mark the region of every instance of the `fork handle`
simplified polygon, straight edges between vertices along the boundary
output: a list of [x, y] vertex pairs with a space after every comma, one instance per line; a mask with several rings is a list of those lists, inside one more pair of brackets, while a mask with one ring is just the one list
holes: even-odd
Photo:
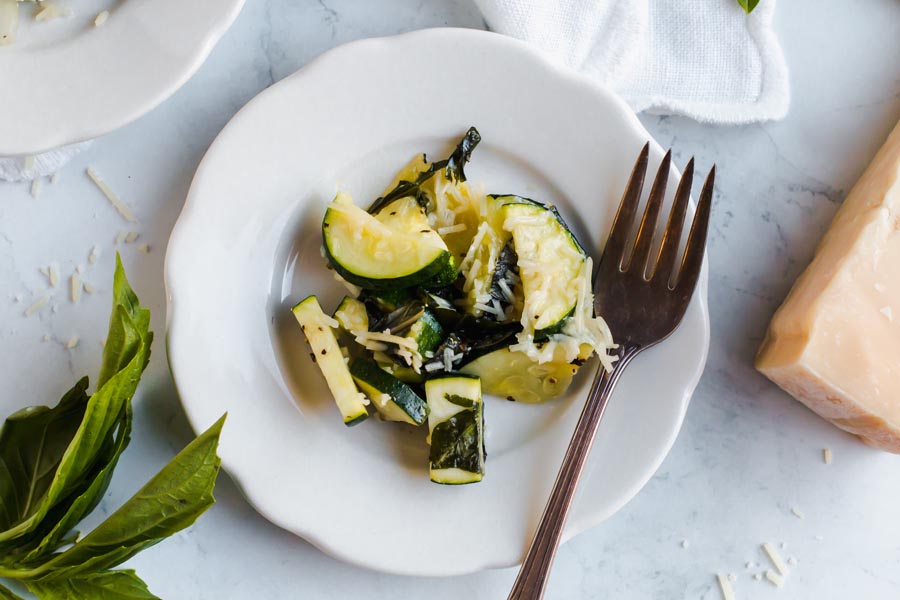
[[630, 347], [623, 350], [613, 370], [608, 373], [600, 366], [564, 457], [563, 462], [536, 532], [508, 599], [513, 600], [539, 600], [543, 598], [553, 562], [573, 498], [600, 421], [613, 390], [626, 366], [639, 351], [639, 347]]

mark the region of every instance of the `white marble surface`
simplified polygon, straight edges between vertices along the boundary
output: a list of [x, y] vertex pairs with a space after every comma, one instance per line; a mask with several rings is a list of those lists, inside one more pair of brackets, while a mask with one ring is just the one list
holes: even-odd
[[[713, 336], [709, 363], [673, 452], [640, 495], [606, 524], [577, 538], [560, 550], [549, 598], [720, 598], [713, 573], [735, 573], [738, 598], [886, 599], [900, 597], [900, 458], [871, 450], [816, 417], [753, 371], [750, 364], [770, 315], [805, 264], [838, 205], [900, 115], [900, 4], [895, 0], [844, 2], [781, 0], [776, 21], [792, 72], [793, 108], [784, 122], [735, 128], [712, 127], [677, 117], [641, 116], [644, 123], [664, 146], [671, 145], [680, 164], [695, 154], [702, 169], [719, 164], [718, 200], [711, 243], [710, 301]], [[0, 184], [0, 354], [3, 414], [27, 404], [53, 403], [77, 375], [96, 372], [107, 313], [115, 234], [128, 229], [83, 175], [90, 163], [136, 208], [140, 241], [121, 247], [133, 284], [154, 313], [155, 353], [137, 401], [134, 440], [98, 513], [114, 509], [191, 437], [164, 358], [163, 256], [168, 234], [179, 212], [193, 172], [211, 140], [237, 109], [262, 89], [294, 71], [322, 51], [344, 41], [431, 26], [482, 27], [482, 20], [469, 0], [318, 0], [252, 0], [201, 71], [169, 101], [137, 122], [96, 142], [34, 200], [24, 185]], [[217, 487], [218, 504], [191, 529], [131, 561], [160, 597], [173, 598], [505, 598], [515, 573], [511, 570], [438, 580], [386, 576], [345, 566], [259, 518], [224, 476]], [[22, 316], [32, 290], [47, 289], [38, 268], [56, 260], [66, 278], [79, 263], [99, 292], [73, 306], [60, 286], [50, 306], [29, 320]], [[765, 563], [761, 541], [786, 542], [783, 554], [799, 559], [783, 591], [754, 580], [745, 562]], [[95, 242], [103, 249], [98, 265], [88, 266], [88, 253]], [[820, 457], [824, 447], [834, 450], [834, 463], [826, 466]], [[81, 336], [77, 348], [65, 350], [64, 343], [73, 335]], [[150, 244], [150, 254], [137, 252], [140, 243]], [[793, 506], [806, 516], [802, 520], [790, 514]]]

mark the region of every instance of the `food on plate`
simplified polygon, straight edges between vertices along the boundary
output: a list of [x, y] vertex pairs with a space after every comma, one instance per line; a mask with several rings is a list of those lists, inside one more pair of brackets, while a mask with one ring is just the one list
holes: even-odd
[[[134, 571], [114, 569], [141, 551], [186, 528], [214, 503], [213, 490], [220, 464], [216, 451], [224, 417], [193, 441], [129, 500], [84, 536], [75, 530], [103, 499], [120, 456], [129, 443], [133, 417], [131, 400], [149, 360], [151, 342], [150, 311], [142, 306], [129, 285], [118, 257], [113, 285], [113, 307], [95, 393], [89, 395], [87, 376], [78, 381], [53, 408], [38, 406], [26, 407], [5, 419], [0, 432], [0, 578], [20, 581], [39, 599], [74, 598], [155, 598]], [[0, 583], [0, 598], [19, 598]]]
[[[72, 16], [72, 11], [59, 3], [48, 0], [0, 0], [0, 46], [15, 43], [18, 30], [20, 15], [19, 4], [23, 2], [28, 3], [34, 6], [34, 20], [39, 21], [47, 21]], [[102, 11], [95, 21], [95, 26], [100, 26], [105, 22], [109, 15], [108, 11]]]
[[484, 474], [483, 393], [525, 403], [541, 403], [564, 393], [581, 365], [596, 353], [606, 368], [613, 366], [613, 341], [604, 321], [594, 314], [591, 259], [555, 207], [522, 196], [485, 194], [466, 179], [465, 167], [481, 138], [472, 127], [447, 159], [431, 163], [421, 154], [400, 171], [386, 192], [366, 209], [356, 205], [349, 194], [341, 191], [328, 206], [322, 223], [323, 255], [336, 276], [351, 291], [328, 317], [313, 294], [292, 308], [346, 424], [353, 425], [367, 418], [371, 405], [383, 420], [419, 426], [429, 423], [431, 480], [438, 483], [459, 484], [480, 481]]
[[900, 454], [900, 129], [898, 125], [850, 193], [819, 246], [811, 264], [796, 282], [784, 303], [774, 316], [756, 362], [757, 369], [811, 409], [840, 428], [857, 435], [870, 446]]

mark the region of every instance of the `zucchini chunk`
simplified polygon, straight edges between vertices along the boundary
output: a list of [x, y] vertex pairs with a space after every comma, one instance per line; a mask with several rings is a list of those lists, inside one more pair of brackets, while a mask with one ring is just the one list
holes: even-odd
[[344, 331], [352, 335], [369, 330], [369, 317], [364, 303], [357, 299], [349, 296], [345, 296], [335, 311], [333, 317]]
[[435, 315], [428, 309], [424, 309], [421, 315], [410, 327], [406, 337], [416, 342], [419, 354], [424, 356], [428, 353], [434, 352], [440, 345], [444, 337], [444, 330]]
[[424, 424], [428, 416], [428, 407], [425, 401], [419, 396], [406, 384], [384, 370], [374, 362], [366, 359], [360, 359], [353, 362], [350, 368], [350, 373], [359, 387], [371, 400], [375, 407], [385, 420], [403, 422], [413, 425], [419, 425]]
[[505, 203], [501, 209], [504, 219], [503, 227], [512, 234], [513, 244], [518, 257], [519, 274], [524, 294], [523, 325], [530, 324], [534, 331], [535, 341], [541, 341], [562, 330], [566, 320], [574, 311], [578, 297], [577, 278], [586, 259], [585, 252], [555, 210], [533, 201]]
[[534, 363], [525, 353], [511, 351], [507, 348], [501, 348], [473, 360], [460, 369], [461, 373], [480, 377], [484, 392], [504, 399], [526, 403], [541, 403], [559, 396], [567, 390], [574, 375], [578, 370], [578, 365], [560, 361], [551, 361], [541, 364]]
[[368, 417], [367, 406], [369, 402], [363, 394], [356, 387], [330, 324], [331, 319], [323, 312], [314, 294], [299, 302], [292, 310], [311, 347], [313, 359], [317, 364], [323, 375], [346, 425], [350, 426], [358, 424]]
[[345, 279], [352, 284], [371, 289], [395, 289], [429, 284], [445, 285], [444, 281], [451, 275], [455, 280], [456, 272], [454, 261], [445, 244], [430, 228], [411, 233], [391, 228], [352, 203], [348, 196], [340, 193], [328, 208], [323, 221], [323, 237], [326, 256], [333, 268]]
[[431, 445], [429, 457], [429, 468], [431, 481], [443, 484], [465, 484], [481, 481], [485, 471], [484, 428], [481, 382], [477, 377], [455, 374], [428, 380], [425, 385], [429, 410], [429, 440]]

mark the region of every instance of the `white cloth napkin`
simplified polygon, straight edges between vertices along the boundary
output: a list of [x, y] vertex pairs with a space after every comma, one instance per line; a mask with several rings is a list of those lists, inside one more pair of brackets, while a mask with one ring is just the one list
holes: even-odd
[[74, 156], [88, 147], [93, 142], [87, 141], [62, 147], [31, 157], [0, 158], [0, 181], [7, 181], [12, 182], [32, 180], [36, 178], [50, 175], [59, 169]]
[[776, 0], [762, 0], [751, 15], [746, 15], [735, 0], [475, 0], [492, 30], [531, 42], [560, 62], [581, 71], [618, 92], [637, 111], [685, 115], [704, 122], [736, 124], [784, 118], [789, 106], [789, 84], [786, 64], [772, 24]]

